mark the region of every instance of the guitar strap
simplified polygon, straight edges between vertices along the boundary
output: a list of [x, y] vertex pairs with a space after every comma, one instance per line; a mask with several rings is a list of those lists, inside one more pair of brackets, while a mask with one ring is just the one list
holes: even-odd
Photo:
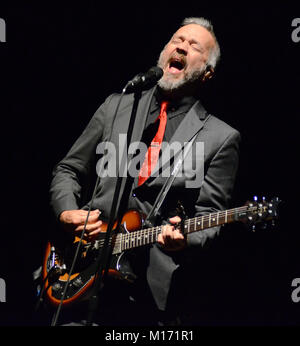
[[[176, 177], [183, 162], [191, 148], [200, 130], [189, 140], [190, 141], [185, 143], [185, 144], [181, 150], [182, 153], [183, 151], [183, 155], [182, 159], [180, 154], [178, 154], [178, 158], [174, 164], [174, 168], [162, 187], [148, 215], [145, 220], [145, 225], [149, 224], [152, 217], [157, 214], [170, 188]], [[205, 125], [205, 122], [209, 119], [210, 115], [209, 113], [203, 122]]]

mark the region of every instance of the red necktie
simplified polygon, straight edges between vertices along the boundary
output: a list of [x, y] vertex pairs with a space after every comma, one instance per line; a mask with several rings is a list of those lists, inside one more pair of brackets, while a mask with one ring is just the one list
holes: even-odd
[[138, 186], [142, 185], [148, 178], [151, 174], [152, 171], [157, 163], [165, 130], [167, 121], [167, 115], [166, 111], [168, 104], [167, 100], [161, 103], [161, 108], [160, 113], [156, 121], [160, 121], [158, 130], [150, 145], [146, 154], [145, 159], [141, 168], [139, 174]]

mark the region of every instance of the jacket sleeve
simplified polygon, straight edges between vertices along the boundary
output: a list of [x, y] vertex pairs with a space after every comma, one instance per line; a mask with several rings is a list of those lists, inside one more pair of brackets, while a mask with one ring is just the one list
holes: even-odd
[[110, 98], [109, 96], [104, 103], [100, 106], [81, 135], [64, 158], [56, 165], [52, 173], [52, 179], [50, 187], [50, 204], [56, 218], [64, 211], [67, 210], [79, 209], [82, 195], [82, 188], [88, 180], [90, 176], [91, 170], [96, 170], [95, 162], [96, 152], [96, 148], [98, 144], [104, 136], [107, 108]]
[[[212, 159], [207, 170], [196, 204], [196, 212], [195, 216], [199, 216], [218, 211], [228, 209], [233, 189], [238, 166], [239, 156], [239, 151], [240, 135], [238, 131], [234, 130], [229, 134]], [[212, 239], [219, 233], [220, 227], [214, 227], [205, 230], [189, 234], [187, 240], [188, 248], [204, 245], [208, 239]]]

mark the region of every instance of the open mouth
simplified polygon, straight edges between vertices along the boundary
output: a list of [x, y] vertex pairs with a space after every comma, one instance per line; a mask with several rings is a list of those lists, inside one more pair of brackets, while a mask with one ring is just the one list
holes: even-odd
[[185, 60], [177, 58], [171, 58], [170, 62], [169, 63], [169, 69], [171, 73], [179, 73], [185, 68], [186, 64]]

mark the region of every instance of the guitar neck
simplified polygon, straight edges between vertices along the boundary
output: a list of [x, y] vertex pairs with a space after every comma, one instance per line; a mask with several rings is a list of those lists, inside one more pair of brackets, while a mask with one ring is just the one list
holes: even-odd
[[[236, 208], [223, 211], [220, 211], [197, 217], [185, 220], [184, 225], [183, 234], [189, 234], [195, 232], [230, 223], [238, 221], [245, 218], [248, 209], [247, 205], [242, 207]], [[159, 234], [161, 233], [163, 226], [158, 226], [156, 227], [148, 228], [124, 234], [118, 234], [115, 240], [114, 248], [113, 253], [115, 254], [127, 250], [146, 245], [152, 244], [156, 242]]]

